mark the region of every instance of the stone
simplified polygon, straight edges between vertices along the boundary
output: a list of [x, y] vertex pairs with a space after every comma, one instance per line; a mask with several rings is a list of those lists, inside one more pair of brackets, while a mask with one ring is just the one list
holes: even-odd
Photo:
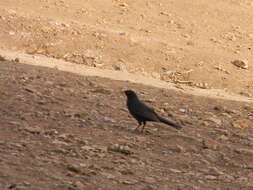
[[82, 146], [81, 149], [81, 150], [88, 151], [94, 150], [94, 148], [90, 146], [84, 145], [86, 146]]
[[69, 171], [76, 173], [81, 173], [82, 172], [81, 168], [77, 165], [68, 165], [67, 168]]
[[219, 180], [229, 183], [233, 182], [235, 179], [233, 176], [226, 174], [219, 176]]
[[240, 94], [247, 97], [252, 97], [252, 94], [249, 92], [245, 91], [241, 91]]
[[121, 182], [123, 183], [121, 184], [131, 185], [133, 185], [139, 182], [136, 180], [125, 180]]
[[181, 109], [183, 108], [179, 109], [179, 111], [183, 113], [187, 113], [187, 110], [185, 109]]
[[78, 181], [73, 184], [78, 190], [83, 190], [85, 187], [85, 185], [79, 181]]
[[218, 178], [215, 176], [211, 175], [207, 175], [206, 174], [205, 179], [210, 180], [216, 180]]
[[134, 173], [132, 170], [128, 169], [123, 169], [125, 170], [121, 170], [120, 173], [123, 175], [133, 175]]
[[203, 148], [205, 149], [209, 149], [216, 150], [218, 147], [218, 145], [216, 141], [209, 139], [203, 139], [202, 144]]
[[214, 106], [214, 110], [221, 112], [225, 112], [227, 108], [222, 105], [216, 105], [218, 106]]
[[121, 64], [119, 65], [114, 66], [114, 69], [118, 71], [127, 72], [128, 72], [125, 66]]
[[79, 167], [86, 168], [87, 166], [87, 164], [83, 163], [78, 164], [81, 166]]
[[208, 169], [208, 173], [211, 175], [217, 176], [225, 174], [223, 172], [219, 170], [215, 167], [211, 167], [209, 168]]
[[148, 176], [144, 178], [144, 181], [147, 183], [153, 184], [156, 183], [156, 179], [152, 177], [148, 177]]
[[102, 172], [101, 174], [108, 179], [115, 179], [117, 177], [109, 173]]
[[106, 146], [96, 146], [95, 148], [101, 152], [107, 152], [108, 151], [108, 147]]
[[248, 140], [253, 141], [253, 137], [248, 137]]
[[233, 127], [241, 129], [247, 128], [250, 126], [245, 122], [247, 121], [240, 120], [238, 121], [236, 121], [232, 123], [232, 125]]
[[115, 145], [110, 145], [108, 148], [109, 151], [120, 152], [121, 153], [128, 154], [132, 153], [130, 151], [130, 148], [127, 146], [120, 145], [118, 144], [113, 144]]
[[19, 58], [15, 58], [14, 61], [18, 63], [20, 62], [20, 59]]
[[15, 189], [16, 190], [27, 190], [29, 188], [24, 185], [20, 184], [19, 184]]
[[95, 59], [96, 57], [96, 56], [93, 50], [87, 49], [83, 52], [83, 56], [88, 58], [92, 58]]
[[175, 169], [170, 168], [169, 171], [173, 172], [174, 173], [182, 173], [182, 171]]
[[114, 121], [113, 119], [108, 117], [105, 117], [102, 119], [106, 122], [110, 122], [115, 123], [115, 119]]
[[169, 150], [173, 152], [179, 153], [184, 152], [186, 152], [186, 149], [183, 147], [179, 145], [174, 146], [176, 147], [170, 147]]
[[68, 151], [62, 148], [56, 148], [49, 150], [52, 152], [64, 154], [68, 153]]
[[122, 7], [128, 7], [128, 4], [126, 3], [120, 3], [119, 6]]
[[229, 137], [225, 135], [221, 135], [218, 139], [222, 141], [226, 141], [229, 140]]
[[0, 61], [5, 61], [6, 59], [4, 57], [0, 55]]
[[44, 132], [44, 130], [38, 127], [25, 127], [24, 130], [33, 134], [42, 134], [40, 133]]
[[68, 143], [62, 141], [55, 139], [57, 140], [55, 140], [51, 143], [55, 144], [64, 145], [68, 145]]
[[196, 44], [192, 41], [187, 41], [186, 45], [187, 44], [189, 46], [194, 46]]
[[15, 32], [14, 31], [10, 31], [9, 34], [10, 35], [15, 35]]
[[156, 72], [152, 72], [151, 75], [153, 78], [160, 79], [161, 78], [160, 74]]
[[220, 119], [213, 117], [209, 118], [208, 121], [210, 121], [217, 125], [221, 125], [222, 121]]
[[232, 116], [230, 114], [226, 113], [222, 113], [221, 115], [228, 118], [232, 118]]
[[240, 177], [236, 179], [237, 182], [241, 184], [247, 184], [248, 180], [246, 177]]
[[244, 69], [248, 69], [248, 61], [244, 60], [235, 60], [231, 62], [232, 64], [240, 68]]
[[238, 148], [233, 150], [235, 151], [235, 152], [239, 154], [242, 154], [249, 155], [253, 156], [253, 150], [244, 148]]
[[216, 162], [220, 160], [220, 153], [218, 151], [214, 151], [210, 149], [204, 149], [204, 150], [203, 154], [205, 158], [206, 158], [208, 162]]
[[92, 91], [92, 92], [97, 93], [103, 94], [107, 94], [108, 95], [112, 93], [111, 90], [100, 87], [101, 88], [97, 88], [93, 90]]
[[195, 86], [201, 88], [206, 89], [210, 88], [209, 87], [208, 83], [204, 82], [200, 82], [202, 83], [196, 83]]

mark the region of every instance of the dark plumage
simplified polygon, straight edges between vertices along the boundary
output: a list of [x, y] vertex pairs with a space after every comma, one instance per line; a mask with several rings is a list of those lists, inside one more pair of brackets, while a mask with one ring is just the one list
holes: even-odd
[[127, 90], [125, 91], [124, 91], [127, 97], [127, 106], [130, 113], [138, 122], [139, 124], [136, 129], [137, 130], [142, 124], [142, 131], [143, 131], [147, 121], [160, 122], [164, 123], [173, 127], [177, 129], [181, 129], [182, 127], [179, 125], [175, 123], [165, 119], [159, 116], [154, 110], [154, 109], [148, 106], [139, 100], [135, 92], [131, 90]]

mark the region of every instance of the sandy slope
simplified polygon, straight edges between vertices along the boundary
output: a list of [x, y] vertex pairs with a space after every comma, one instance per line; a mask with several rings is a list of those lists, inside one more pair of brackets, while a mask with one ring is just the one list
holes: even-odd
[[[42, 0], [38, 1], [26, 0], [0, 1], [0, 40], [1, 48], [7, 50], [18, 50], [30, 53], [37, 53], [95, 67], [111, 69], [122, 69], [133, 73], [178, 83], [185, 82], [192, 86], [197, 86], [203, 88], [213, 88], [226, 89], [231, 92], [241, 93], [251, 97], [253, 81], [253, 69], [252, 65], [253, 55], [252, 51], [253, 37], [253, 25], [251, 21], [253, 17], [252, 7], [252, 0], [215, 0], [211, 1], [199, 0], [192, 1], [178, 0], [164, 0], [158, 1], [139, 0], [135, 1], [111, 0], [88, 0], [84, 1], [74, 0]], [[249, 60], [249, 70], [240, 69], [229, 63], [236, 59]]]

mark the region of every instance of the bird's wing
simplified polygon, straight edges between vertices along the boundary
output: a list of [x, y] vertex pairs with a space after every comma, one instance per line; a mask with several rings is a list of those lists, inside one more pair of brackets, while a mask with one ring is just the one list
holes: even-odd
[[150, 107], [143, 103], [144, 102], [139, 101], [139, 102], [135, 104], [134, 114], [138, 116], [139, 117], [141, 117], [146, 120], [155, 121], [159, 121], [158, 117], [157, 119], [157, 115], [154, 110], [154, 109]]

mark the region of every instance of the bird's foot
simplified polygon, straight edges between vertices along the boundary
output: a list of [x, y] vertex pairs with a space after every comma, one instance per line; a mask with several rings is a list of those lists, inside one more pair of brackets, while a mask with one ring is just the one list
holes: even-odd
[[142, 131], [143, 134], [148, 135], [152, 134], [152, 132], [148, 130], [144, 130], [146, 131]]
[[138, 130], [138, 128], [136, 128], [131, 131], [134, 133], [138, 134], [142, 131]]

